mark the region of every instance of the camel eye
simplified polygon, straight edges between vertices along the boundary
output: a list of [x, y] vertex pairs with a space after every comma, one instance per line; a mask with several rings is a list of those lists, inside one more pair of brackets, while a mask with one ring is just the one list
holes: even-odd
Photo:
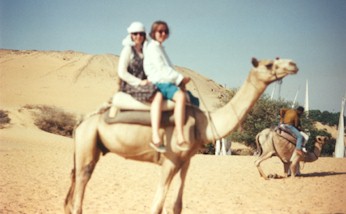
[[273, 65], [273, 63], [270, 63], [266, 65], [266, 68], [270, 70], [272, 69]]

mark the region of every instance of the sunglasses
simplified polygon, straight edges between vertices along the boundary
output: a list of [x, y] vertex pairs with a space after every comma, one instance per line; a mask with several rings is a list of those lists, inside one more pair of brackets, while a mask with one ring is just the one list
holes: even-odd
[[144, 37], [145, 35], [145, 33], [143, 32], [132, 32], [134, 33], [130, 33], [135, 36], [139, 35]]
[[160, 34], [166, 33], [164, 34], [168, 35], [169, 33], [170, 32], [166, 29], [167, 30], [160, 30], [156, 31]]

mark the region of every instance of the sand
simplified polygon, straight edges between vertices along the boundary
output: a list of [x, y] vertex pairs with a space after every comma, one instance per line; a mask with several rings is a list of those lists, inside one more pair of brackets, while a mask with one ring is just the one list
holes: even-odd
[[[52, 134], [39, 130], [33, 123], [33, 114], [22, 106], [40, 104], [56, 106], [78, 114], [84, 114], [94, 110], [101, 104], [109, 99], [116, 89], [117, 78], [116, 74], [117, 57], [112, 55], [90, 55], [70, 51], [66, 52], [18, 51], [0, 50], [0, 109], [8, 111], [12, 122], [5, 128], [0, 129], [0, 213], [63, 213], [63, 203], [70, 184], [70, 170], [72, 169], [73, 139]], [[187, 177], [183, 200], [183, 214], [213, 213], [346, 213], [346, 159], [320, 158], [315, 162], [305, 164], [302, 170], [303, 175], [297, 178], [263, 180], [254, 165], [255, 156], [225, 156], [197, 155], [193, 157]], [[84, 203], [84, 213], [149, 213], [160, 172], [160, 167], [153, 164], [127, 160], [112, 153], [101, 158], [87, 187]], [[195, 79], [196, 85], [190, 86], [193, 93], [202, 92], [207, 104], [206, 109], [215, 109], [217, 105], [217, 98], [223, 90], [219, 85], [195, 72], [180, 68], [184, 72]], [[266, 173], [283, 174], [283, 165], [275, 156], [262, 164]], [[172, 196], [171, 192], [178, 187], [174, 180], [165, 205], [171, 207]]]

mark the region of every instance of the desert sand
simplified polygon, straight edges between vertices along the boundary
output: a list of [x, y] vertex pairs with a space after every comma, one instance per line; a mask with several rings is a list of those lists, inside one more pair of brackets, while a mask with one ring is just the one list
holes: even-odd
[[[48, 51], [22, 51], [0, 50], [0, 109], [9, 112], [10, 124], [0, 130], [0, 213], [63, 213], [63, 203], [70, 184], [70, 173], [73, 163], [73, 142], [71, 138], [59, 136], [42, 131], [35, 126], [33, 115], [24, 105], [46, 105], [55, 106], [77, 114], [85, 114], [94, 110], [109, 99], [117, 89], [117, 79], [116, 70], [118, 58], [113, 55], [92, 55], [69, 51], [62, 52]], [[316, 162], [304, 164], [301, 177], [294, 178], [263, 180], [254, 165], [255, 156], [226, 156], [196, 155], [192, 159], [186, 182], [183, 200], [183, 214], [212, 213], [346, 213], [346, 159], [320, 158]], [[160, 172], [160, 167], [153, 164], [127, 160], [112, 153], [101, 158], [87, 187], [84, 203], [84, 213], [122, 213], [126, 214], [149, 213]], [[201, 108], [212, 110], [218, 107], [218, 99], [225, 89], [211, 80], [185, 68], [178, 68], [181, 72], [192, 77], [195, 82], [188, 87], [192, 92], [201, 98], [206, 105]], [[283, 174], [283, 165], [276, 156], [261, 164], [266, 173]], [[165, 206], [169, 208], [172, 197], [169, 191]], [[173, 180], [171, 191], [178, 187]]]

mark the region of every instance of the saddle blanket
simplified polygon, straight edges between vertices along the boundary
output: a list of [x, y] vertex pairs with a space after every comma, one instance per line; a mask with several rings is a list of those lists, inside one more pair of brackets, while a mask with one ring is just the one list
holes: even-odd
[[275, 131], [276, 133], [290, 142], [294, 144], [296, 144], [296, 137], [287, 129], [283, 126], [277, 126], [275, 129]]
[[[151, 126], [151, 122], [150, 111], [127, 110], [126, 110], [119, 110], [113, 106], [102, 114], [105, 122], [109, 124], [120, 123], [135, 124]], [[162, 112], [161, 123], [160, 122], [161, 127], [166, 127], [175, 125], [174, 124], [174, 118], [173, 111], [164, 111], [166, 112]], [[110, 111], [114, 111], [111, 114], [113, 114], [110, 116]]]

